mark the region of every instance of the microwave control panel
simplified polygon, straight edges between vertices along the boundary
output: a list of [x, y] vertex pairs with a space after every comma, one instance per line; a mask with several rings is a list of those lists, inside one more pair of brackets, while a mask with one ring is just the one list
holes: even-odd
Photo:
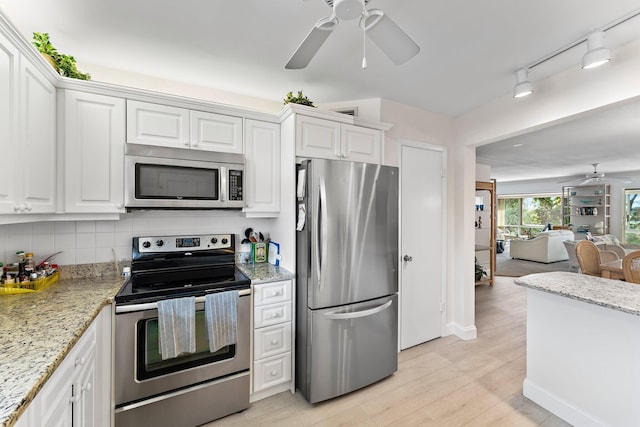
[[243, 193], [242, 189], [243, 185], [242, 181], [243, 179], [243, 170], [229, 170], [229, 201], [243, 201]]

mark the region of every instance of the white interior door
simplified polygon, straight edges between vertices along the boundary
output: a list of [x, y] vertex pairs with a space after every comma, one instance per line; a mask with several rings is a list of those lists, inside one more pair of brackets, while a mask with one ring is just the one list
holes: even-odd
[[401, 145], [401, 232], [400, 335], [400, 348], [405, 349], [433, 339], [442, 336], [442, 293], [444, 278], [444, 254], [443, 235], [445, 208], [443, 193], [444, 173], [444, 153], [442, 149], [423, 148], [413, 145]]

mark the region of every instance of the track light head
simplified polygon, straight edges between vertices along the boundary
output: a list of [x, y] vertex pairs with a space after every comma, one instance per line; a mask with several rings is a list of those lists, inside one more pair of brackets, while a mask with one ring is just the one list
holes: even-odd
[[531, 83], [528, 79], [528, 70], [524, 68], [518, 69], [515, 74], [516, 78], [516, 85], [514, 86], [513, 93], [514, 98], [518, 98], [523, 97], [529, 95], [533, 92], [533, 87]]
[[587, 39], [587, 52], [582, 59], [582, 69], [589, 69], [597, 67], [606, 63], [611, 60], [610, 50], [604, 46], [603, 38], [605, 34], [601, 31], [590, 34]]

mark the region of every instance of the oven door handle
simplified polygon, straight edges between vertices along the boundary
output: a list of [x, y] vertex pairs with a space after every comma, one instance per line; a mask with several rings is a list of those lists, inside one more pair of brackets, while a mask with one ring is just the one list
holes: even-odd
[[[116, 305], [115, 312], [117, 314], [127, 313], [131, 312], [140, 311], [152, 310], [157, 309], [157, 305], [156, 301], [151, 303], [147, 303], [127, 305]], [[251, 295], [251, 289], [243, 289], [238, 291], [239, 297], [244, 296]], [[204, 296], [200, 296], [195, 298], [196, 303], [204, 302], [206, 297]]]

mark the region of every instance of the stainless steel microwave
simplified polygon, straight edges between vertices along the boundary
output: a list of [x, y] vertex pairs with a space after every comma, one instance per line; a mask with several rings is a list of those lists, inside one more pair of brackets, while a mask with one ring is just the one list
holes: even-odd
[[195, 150], [150, 146], [138, 144], [125, 144], [125, 208], [131, 209], [240, 209], [244, 207], [243, 192], [244, 156], [237, 154], [218, 153]]

